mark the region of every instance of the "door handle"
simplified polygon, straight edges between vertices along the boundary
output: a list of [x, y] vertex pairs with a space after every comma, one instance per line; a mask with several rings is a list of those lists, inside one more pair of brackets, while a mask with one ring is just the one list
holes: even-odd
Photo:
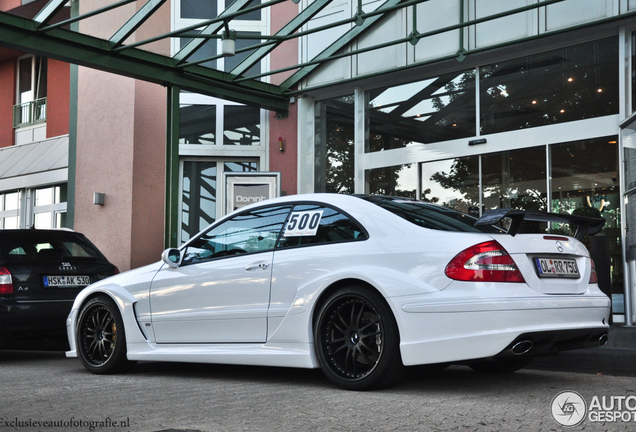
[[263, 262], [253, 263], [245, 267], [246, 272], [247, 271], [251, 271], [256, 269], [260, 269], [264, 270], [268, 268], [270, 264], [268, 261], [261, 261]]

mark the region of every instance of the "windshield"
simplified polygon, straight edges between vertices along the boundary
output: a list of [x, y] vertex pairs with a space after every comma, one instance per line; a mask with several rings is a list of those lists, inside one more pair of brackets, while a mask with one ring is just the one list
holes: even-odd
[[359, 197], [375, 204], [403, 218], [416, 225], [426, 228], [447, 231], [493, 233], [506, 233], [503, 229], [492, 225], [482, 226], [474, 226], [478, 219], [467, 214], [434, 204], [395, 197], [377, 196], [359, 196]]

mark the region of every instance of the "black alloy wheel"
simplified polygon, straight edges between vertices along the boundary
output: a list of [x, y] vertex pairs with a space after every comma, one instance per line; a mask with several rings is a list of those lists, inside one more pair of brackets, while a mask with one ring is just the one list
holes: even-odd
[[123, 322], [119, 310], [111, 298], [100, 296], [92, 299], [84, 305], [80, 313], [76, 335], [79, 358], [86, 369], [97, 374], [115, 373], [126, 369], [136, 364], [126, 359], [126, 343]]
[[382, 297], [374, 292], [358, 286], [354, 286], [338, 290], [330, 296], [320, 309], [315, 327], [316, 350], [321, 368], [327, 377], [334, 383], [346, 389], [355, 390], [362, 390], [386, 387], [393, 384], [403, 376], [405, 372], [399, 351], [399, 336], [397, 325], [390, 309]]

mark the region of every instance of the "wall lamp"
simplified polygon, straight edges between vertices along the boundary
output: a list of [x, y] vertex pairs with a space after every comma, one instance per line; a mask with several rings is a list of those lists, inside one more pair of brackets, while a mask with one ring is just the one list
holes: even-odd
[[99, 193], [95, 192], [93, 196], [93, 204], [103, 206], [105, 203], [105, 193]]

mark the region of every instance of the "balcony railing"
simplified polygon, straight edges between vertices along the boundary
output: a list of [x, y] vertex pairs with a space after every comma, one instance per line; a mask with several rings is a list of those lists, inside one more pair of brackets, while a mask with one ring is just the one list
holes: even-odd
[[17, 128], [36, 124], [46, 122], [46, 111], [47, 97], [13, 106], [13, 127]]

